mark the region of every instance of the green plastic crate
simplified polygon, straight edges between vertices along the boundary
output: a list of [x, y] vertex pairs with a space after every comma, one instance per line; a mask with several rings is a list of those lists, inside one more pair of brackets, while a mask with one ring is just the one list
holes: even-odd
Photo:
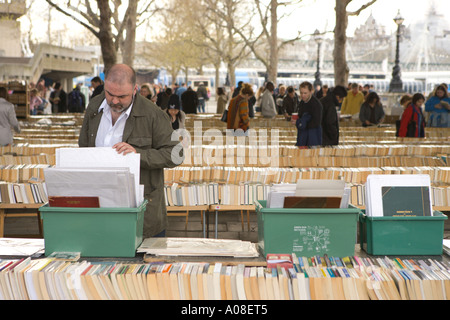
[[374, 217], [366, 216], [363, 210], [360, 215], [359, 223], [360, 233], [360, 245], [363, 250], [372, 255], [441, 255], [443, 251], [444, 222], [447, 218], [447, 216], [438, 211], [434, 211], [432, 216], [402, 217]]
[[43, 227], [46, 256], [54, 252], [81, 252], [81, 256], [86, 257], [134, 257], [136, 252], [136, 248], [140, 245], [143, 239], [143, 228], [144, 214], [147, 203], [147, 199], [138, 208], [95, 208], [49, 207], [48, 204], [43, 206], [39, 209], [43, 223]]
[[260, 249], [264, 255], [271, 253], [295, 253], [299, 256], [311, 257], [317, 255], [324, 255], [344, 257], [354, 255], [357, 241], [357, 226], [360, 210], [356, 208], [336, 209], [303, 209], [291, 208], [287, 209], [281, 208], [274, 209], [270, 208], [266, 208], [266, 201], [255, 201], [258, 221], [258, 242]]

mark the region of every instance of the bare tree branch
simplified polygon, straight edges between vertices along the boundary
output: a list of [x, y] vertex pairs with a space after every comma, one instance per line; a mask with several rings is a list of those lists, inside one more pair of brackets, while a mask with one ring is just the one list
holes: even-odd
[[369, 7], [377, 1], [378, 0], [371, 0], [371, 1], [363, 5], [357, 10], [352, 12], [348, 12], [348, 15], [351, 16], [357, 16], [364, 10]]
[[99, 32], [97, 31], [91, 26], [87, 24], [71, 14], [60, 8], [60, 6], [59, 6], [52, 1], [50, 0], [46, 0], [49, 5], [56, 9], [56, 10], [69, 17], [83, 26], [90, 31], [97, 37], [99, 37]]

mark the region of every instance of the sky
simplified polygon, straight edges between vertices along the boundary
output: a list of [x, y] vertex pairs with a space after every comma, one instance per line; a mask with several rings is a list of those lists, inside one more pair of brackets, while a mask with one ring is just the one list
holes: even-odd
[[[442, 13], [450, 22], [450, 0], [377, 0], [374, 4], [365, 10], [357, 17], [350, 16], [347, 35], [351, 36], [356, 28], [367, 20], [371, 13], [378, 23], [385, 26], [388, 34], [395, 32], [397, 27], [393, 20], [399, 9], [401, 14], [405, 19], [404, 24], [407, 26], [412, 23], [421, 20], [429, 10], [430, 4], [434, 4], [436, 11]], [[307, 38], [311, 34], [317, 29], [322, 32], [329, 31], [333, 31], [335, 24], [335, 13], [334, 9], [336, 0], [302, 0], [297, 9], [293, 10], [293, 6], [289, 7], [290, 15], [279, 26], [279, 35], [285, 38], [292, 38], [296, 36], [298, 31]], [[53, 10], [52, 17], [54, 21], [63, 21], [74, 25], [79, 26], [76, 22], [71, 22], [68, 18]], [[349, 12], [357, 9], [362, 5], [370, 1], [368, 0], [353, 0], [348, 7]], [[35, 0], [34, 4], [40, 8], [46, 8], [47, 4], [45, 0]], [[45, 31], [41, 35], [46, 41]], [[21, 24], [26, 28], [27, 22]], [[137, 39], [141, 38], [138, 32]], [[332, 33], [327, 36], [332, 38]]]
[[[407, 26], [412, 23], [421, 20], [428, 11], [431, 4], [435, 5], [436, 11], [441, 13], [450, 21], [450, 0], [377, 0], [373, 5], [363, 11], [358, 17], [349, 16], [349, 23], [347, 31], [347, 35], [352, 35], [354, 31], [359, 25], [363, 24], [371, 14], [379, 24], [386, 27], [386, 32], [389, 34], [397, 30], [397, 26], [393, 20], [399, 10], [405, 20], [404, 23]], [[312, 34], [316, 28], [321, 32], [332, 31], [335, 25], [335, 13], [334, 9], [336, 0], [302, 0], [302, 7], [290, 15], [289, 19], [279, 28], [292, 36], [296, 35], [298, 29], [302, 30], [302, 34]], [[348, 11], [353, 11], [358, 9], [364, 4], [369, 2], [369, 0], [353, 0], [348, 7]]]

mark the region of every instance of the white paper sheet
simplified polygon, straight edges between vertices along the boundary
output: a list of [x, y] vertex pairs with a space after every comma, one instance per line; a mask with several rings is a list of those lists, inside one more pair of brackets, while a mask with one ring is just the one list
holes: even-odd
[[44, 173], [48, 196], [95, 196], [99, 197], [100, 207], [106, 207], [110, 208], [117, 207], [126, 207], [128, 208], [137, 206], [137, 201], [135, 197], [134, 183], [134, 179], [128, 168], [45, 168]]
[[93, 168], [97, 167], [102, 168], [110, 168], [127, 167], [134, 176], [135, 180], [134, 183], [134, 187], [137, 203], [142, 203], [143, 199], [143, 188], [140, 184], [140, 153], [130, 153], [126, 155], [118, 154], [115, 149], [108, 147], [93, 147], [91, 148], [62, 148], [56, 149], [56, 167], [86, 167]]
[[0, 238], [0, 256], [30, 256], [38, 253], [42, 251], [43, 254], [45, 248], [44, 239], [37, 239], [15, 238]]

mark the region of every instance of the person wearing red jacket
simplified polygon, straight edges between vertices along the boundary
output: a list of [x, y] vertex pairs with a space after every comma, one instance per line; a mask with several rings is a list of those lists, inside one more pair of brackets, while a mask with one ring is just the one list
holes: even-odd
[[422, 111], [421, 107], [425, 100], [424, 95], [417, 93], [413, 95], [411, 104], [409, 104], [402, 114], [398, 137], [416, 137], [421, 138], [425, 137], [425, 120]]

